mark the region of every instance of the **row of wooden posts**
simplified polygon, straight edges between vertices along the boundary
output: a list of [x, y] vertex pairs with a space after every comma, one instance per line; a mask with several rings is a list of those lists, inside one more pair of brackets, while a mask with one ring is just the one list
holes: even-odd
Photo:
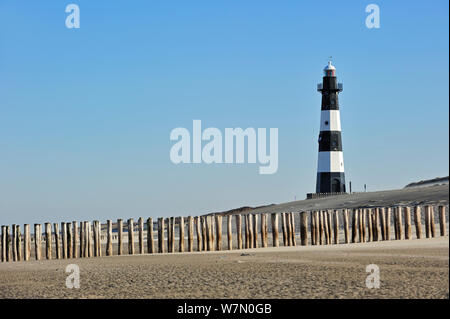
[[[437, 237], [433, 206], [360, 208], [351, 210], [318, 211], [294, 213], [271, 213], [270, 217], [273, 247], [279, 247], [279, 219], [281, 219], [281, 229], [284, 246], [297, 246], [297, 238], [295, 216], [299, 213], [299, 244], [304, 246], [309, 245], [341, 244], [339, 215], [342, 214], [344, 239], [342, 243], [351, 243], [386, 240], [391, 240], [391, 220], [393, 219], [394, 239], [412, 239], [412, 222], [414, 222], [416, 238], [424, 238], [423, 229], [424, 225], [426, 238]], [[149, 254], [166, 252], [166, 234], [167, 236], [167, 252], [194, 252], [194, 237], [197, 241], [196, 251], [204, 251], [223, 250], [222, 243], [222, 215], [187, 217], [187, 247], [185, 247], [186, 223], [184, 217], [157, 218], [157, 241], [154, 237], [154, 219], [149, 217], [146, 222], [147, 239], [144, 243], [144, 220], [140, 217], [137, 224], [138, 234], [138, 254], [145, 254], [145, 245]], [[102, 257], [101, 232], [100, 221], [86, 222], [74, 222], [57, 224], [45, 223], [44, 236], [40, 224], [34, 224], [34, 247], [36, 260], [43, 260], [42, 244], [45, 240], [45, 259], [52, 259], [54, 246], [56, 259], [92, 257]], [[237, 249], [265, 247], [269, 247], [269, 214], [227, 215], [227, 250], [233, 250], [233, 236], [237, 242]], [[1, 226], [1, 262], [31, 260], [32, 240], [30, 233], [30, 225], [25, 224], [23, 237], [19, 225]], [[128, 237], [128, 254], [135, 255], [135, 224], [132, 218], [127, 221]], [[106, 256], [113, 256], [113, 222], [108, 219], [106, 227]], [[123, 235], [123, 220], [117, 219], [117, 255], [122, 255], [124, 250]], [[446, 227], [445, 206], [438, 206], [440, 235], [446, 236]], [[175, 249], [175, 229], [177, 225], [179, 233], [178, 247]], [[232, 223], [234, 217], [237, 233], [233, 234]], [[422, 224], [422, 207], [424, 209], [425, 225]], [[260, 228], [258, 233], [258, 223]]]

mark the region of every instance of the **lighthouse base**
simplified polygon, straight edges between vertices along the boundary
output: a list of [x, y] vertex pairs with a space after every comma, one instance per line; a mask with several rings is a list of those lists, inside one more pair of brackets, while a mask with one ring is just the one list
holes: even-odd
[[320, 172], [317, 174], [316, 193], [346, 193], [345, 180], [345, 176], [344, 172]]

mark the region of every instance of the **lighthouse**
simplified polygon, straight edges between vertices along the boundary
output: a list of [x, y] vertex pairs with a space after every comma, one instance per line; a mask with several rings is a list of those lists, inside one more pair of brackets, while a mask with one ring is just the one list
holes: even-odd
[[342, 83], [337, 83], [336, 70], [330, 60], [324, 70], [323, 82], [318, 84], [317, 90], [322, 93], [320, 128], [320, 132], [318, 141], [319, 145], [318, 164], [316, 188], [316, 193], [346, 193], [342, 144], [341, 133], [341, 128], [338, 95], [343, 89]]

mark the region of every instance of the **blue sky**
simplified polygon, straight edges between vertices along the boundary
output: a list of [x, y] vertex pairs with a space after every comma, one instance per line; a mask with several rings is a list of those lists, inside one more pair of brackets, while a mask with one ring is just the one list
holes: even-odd
[[[321, 97], [316, 88], [329, 55], [333, 56], [339, 81], [344, 83], [344, 91], [340, 96], [343, 146], [347, 182], [352, 180], [353, 190], [362, 190], [364, 183], [371, 190], [394, 189], [417, 180], [448, 175], [449, 132], [449, 38], [448, 1], [109, 1], [92, 0], [47, 1], [0, 0], [0, 224], [158, 216], [188, 215], [224, 210], [246, 205], [260, 205], [302, 199], [315, 189]], [[178, 126], [192, 130], [193, 119], [201, 119], [203, 127], [255, 127], [276, 127], [279, 131], [279, 168], [275, 175], [259, 175], [256, 164], [175, 165], [169, 160], [170, 131]], [[67, 29], [65, 8], [71, 2], [80, 6], [81, 29]], [[381, 29], [367, 29], [365, 7], [371, 3], [380, 5]]]

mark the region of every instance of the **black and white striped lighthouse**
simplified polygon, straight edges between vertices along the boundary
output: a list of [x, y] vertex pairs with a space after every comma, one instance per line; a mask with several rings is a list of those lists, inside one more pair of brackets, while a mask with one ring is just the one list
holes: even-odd
[[330, 60], [324, 70], [323, 82], [319, 84], [317, 90], [322, 93], [321, 118], [319, 141], [318, 169], [316, 187], [316, 193], [333, 193], [346, 192], [342, 146], [341, 134], [340, 113], [339, 108], [338, 95], [343, 89], [342, 84], [337, 82], [336, 71]]

